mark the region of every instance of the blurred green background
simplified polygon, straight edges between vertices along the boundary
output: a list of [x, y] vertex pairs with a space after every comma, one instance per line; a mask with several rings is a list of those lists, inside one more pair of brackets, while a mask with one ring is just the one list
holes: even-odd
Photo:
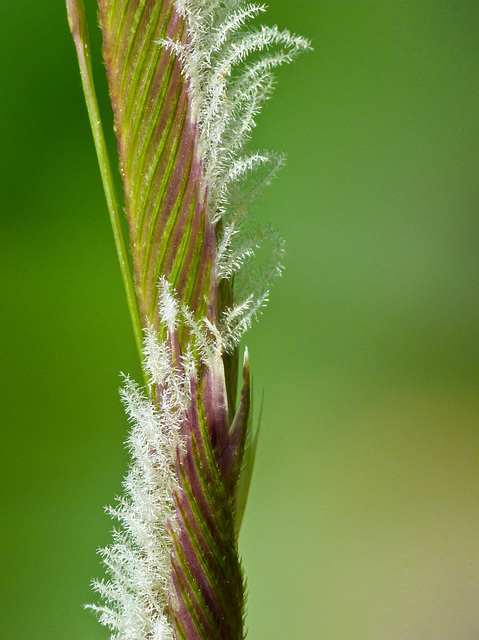
[[[249, 585], [249, 638], [256, 640], [479, 640], [479, 3], [475, 0], [294, 0], [271, 0], [265, 20], [310, 37], [315, 50], [280, 72], [276, 94], [259, 119], [253, 146], [286, 150], [289, 164], [258, 205], [258, 218], [273, 222], [287, 239], [288, 255], [284, 277], [275, 286], [261, 322], [248, 335], [257, 401], [265, 388], [265, 407], [255, 475], [240, 544]], [[112, 524], [102, 510], [120, 490], [128, 459], [123, 449], [127, 426], [119, 400], [120, 370], [139, 376], [131, 329], [62, 0], [0, 0], [0, 12], [1, 386], [2, 439], [0, 545], [0, 639], [101, 640], [109, 635], [81, 605], [92, 600], [89, 581], [101, 573], [96, 548], [109, 542]], [[95, 67], [107, 123], [111, 123], [100, 58]], [[100, 43], [93, 0], [87, 2], [96, 49]]]

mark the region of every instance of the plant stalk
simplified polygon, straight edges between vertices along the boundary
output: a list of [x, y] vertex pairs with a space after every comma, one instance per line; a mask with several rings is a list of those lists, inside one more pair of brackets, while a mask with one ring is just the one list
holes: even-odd
[[83, 0], [66, 0], [68, 20], [77, 52], [83, 89], [93, 136], [112, 228], [118, 257], [124, 285], [137, 348], [142, 365], [142, 369], [145, 377], [143, 350], [142, 324], [134, 278], [131, 266], [120, 214], [120, 206], [116, 191], [102, 125], [94, 83], [90, 52], [90, 44]]

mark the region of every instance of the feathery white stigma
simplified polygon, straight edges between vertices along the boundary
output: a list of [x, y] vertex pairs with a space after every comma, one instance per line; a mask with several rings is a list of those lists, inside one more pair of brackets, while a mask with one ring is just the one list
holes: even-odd
[[172, 493], [177, 486], [175, 463], [177, 447], [182, 445], [179, 431], [189, 399], [189, 392], [184, 380], [171, 365], [171, 354], [167, 343], [159, 344], [153, 330], [148, 330], [145, 340], [146, 365], [152, 384], [161, 388], [161, 395], [157, 405], [145, 396], [136, 384], [127, 378], [122, 393], [132, 427], [128, 441], [132, 462], [124, 484], [125, 496], [119, 499], [116, 506], [107, 510], [120, 524], [120, 528], [114, 531], [112, 545], [100, 551], [111, 579], [94, 583], [105, 604], [101, 606], [91, 606], [99, 615], [101, 621], [114, 632], [112, 637], [124, 640], [172, 640], [173, 632], [168, 616], [168, 595], [171, 585], [171, 560], [172, 543], [167, 522], [175, 523], [175, 513]]
[[[250, 230], [245, 230], [244, 223], [249, 207], [263, 187], [269, 183], [284, 162], [284, 156], [269, 152], [247, 152], [245, 148], [255, 123], [254, 119], [271, 93], [274, 83], [273, 71], [278, 65], [291, 62], [298, 53], [310, 48], [309, 42], [275, 26], [256, 28], [248, 26], [248, 21], [265, 11], [265, 6], [238, 0], [177, 0], [175, 7], [187, 18], [188, 38], [186, 43], [164, 39], [161, 44], [171, 49], [181, 61], [184, 73], [188, 79], [194, 106], [192, 114], [198, 125], [201, 152], [210, 195], [209, 200], [212, 219], [216, 222], [222, 220], [222, 231], [218, 239], [216, 274], [218, 279], [235, 277], [235, 296], [239, 306], [231, 313], [237, 321], [233, 331], [228, 332], [224, 342], [227, 349], [235, 345], [268, 298], [268, 287], [271, 279], [280, 273], [285, 248], [275, 232], [249, 224]], [[252, 260], [260, 242], [265, 240], [272, 245], [270, 265], [262, 274]], [[242, 270], [247, 273], [247, 277], [241, 277]]]

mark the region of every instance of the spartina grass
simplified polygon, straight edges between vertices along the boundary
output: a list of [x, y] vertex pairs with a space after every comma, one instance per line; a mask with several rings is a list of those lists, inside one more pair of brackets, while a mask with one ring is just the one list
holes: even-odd
[[[253, 28], [247, 24], [266, 8], [238, 0], [99, 0], [100, 22], [117, 138], [129, 237], [124, 238], [94, 90], [83, 1], [67, 0], [68, 15], [79, 58], [81, 73], [146, 384], [144, 390], [127, 378], [122, 393], [133, 428], [129, 440], [132, 462], [124, 484], [125, 494], [109, 512], [121, 525], [114, 531], [112, 544], [101, 552], [110, 579], [94, 584], [104, 603], [93, 608], [116, 639], [157, 640], [170, 638], [239, 640], [244, 637], [245, 584], [236, 544], [249, 486], [257, 437], [253, 435], [248, 351], [239, 367], [239, 341], [268, 298], [270, 280], [281, 272], [283, 243], [276, 232], [248, 222], [251, 204], [285, 160], [280, 154], [246, 151], [254, 120], [274, 86], [273, 70], [310, 46], [306, 40], [274, 27]], [[270, 260], [261, 270], [255, 264], [255, 253], [264, 242], [271, 247]], [[237, 398], [239, 370], [243, 369], [241, 392]]]

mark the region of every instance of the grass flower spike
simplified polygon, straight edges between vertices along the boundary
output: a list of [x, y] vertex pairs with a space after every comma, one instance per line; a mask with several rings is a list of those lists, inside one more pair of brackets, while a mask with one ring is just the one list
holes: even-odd
[[[127, 379], [122, 393], [132, 425], [129, 446], [133, 458], [125, 483], [125, 495], [110, 512], [120, 522], [111, 546], [101, 552], [111, 578], [95, 584], [104, 604], [93, 607], [115, 638], [142, 640], [241, 640], [244, 636], [245, 586], [236, 544], [255, 456], [248, 350], [239, 368], [239, 340], [266, 300], [269, 282], [281, 269], [282, 243], [274, 232], [247, 221], [249, 208], [261, 188], [269, 182], [284, 160], [279, 154], [245, 151], [256, 115], [273, 88], [273, 69], [309, 46], [306, 40], [275, 28], [248, 26], [266, 8], [239, 0], [99, 0], [100, 22], [117, 138], [129, 239], [124, 236], [95, 97], [83, 0], [67, 0], [67, 11], [78, 54], [83, 83], [137, 341], [141, 351], [146, 390]], [[255, 252], [264, 241], [272, 249], [269, 263], [260, 270], [255, 264]], [[237, 398], [239, 375], [243, 381]]]

